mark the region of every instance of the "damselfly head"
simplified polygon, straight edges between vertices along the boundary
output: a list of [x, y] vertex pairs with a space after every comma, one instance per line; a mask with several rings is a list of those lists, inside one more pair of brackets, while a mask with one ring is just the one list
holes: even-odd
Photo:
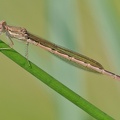
[[6, 23], [5, 21], [0, 21], [0, 33], [1, 33], [5, 31], [5, 27]]

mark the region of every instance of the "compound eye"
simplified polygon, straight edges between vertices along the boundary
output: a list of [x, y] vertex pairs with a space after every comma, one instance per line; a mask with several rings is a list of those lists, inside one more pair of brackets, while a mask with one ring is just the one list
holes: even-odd
[[4, 31], [3, 30], [3, 28], [0, 24], [0, 32]]
[[3, 30], [3, 26], [0, 22], [0, 32], [4, 31]]
[[4, 32], [4, 30], [6, 23], [5, 21], [1, 21], [0, 24], [0, 32]]

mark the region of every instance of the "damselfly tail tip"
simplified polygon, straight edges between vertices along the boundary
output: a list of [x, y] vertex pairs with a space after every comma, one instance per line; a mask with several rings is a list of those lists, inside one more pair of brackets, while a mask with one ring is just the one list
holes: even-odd
[[118, 75], [106, 70], [104, 70], [103, 74], [105, 74], [112, 77], [113, 78], [117, 80], [120, 80], [120, 75]]

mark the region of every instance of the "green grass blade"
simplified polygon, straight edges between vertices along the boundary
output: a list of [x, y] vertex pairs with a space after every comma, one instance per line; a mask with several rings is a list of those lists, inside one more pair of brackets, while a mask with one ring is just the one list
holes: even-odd
[[[44, 83], [57, 92], [70, 101], [89, 114], [98, 120], [113, 120], [113, 118], [103, 112], [90, 103], [80, 96], [71, 90], [61, 83], [51, 76], [41, 69], [31, 62], [30, 63], [31, 67], [29, 66], [28, 65], [26, 58], [25, 58], [19, 54], [19, 53], [12, 49], [8, 50], [1, 50], [1, 52], [16, 63], [24, 69], [33, 75]], [[0, 48], [6, 48], [9, 46], [4, 43], [5, 42], [0, 41]]]

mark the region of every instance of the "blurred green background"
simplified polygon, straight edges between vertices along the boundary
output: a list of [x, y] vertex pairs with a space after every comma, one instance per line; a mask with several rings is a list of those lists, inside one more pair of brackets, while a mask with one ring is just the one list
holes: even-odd
[[[116, 73], [116, 74], [120, 74], [120, 61], [119, 63], [120, 55], [120, 14], [120, 1], [116, 0], [36, 0], [32, 1], [28, 0], [19, 0], [21, 1], [13, 0], [10, 1], [6, 0], [0, 0], [0, 20], [4, 20], [11, 25], [24, 27], [32, 33], [48, 40], [62, 46], [83, 54], [100, 62], [106, 69]], [[57, 93], [51, 89], [10, 60], [0, 52], [0, 120], [95, 120], [93, 118]], [[97, 74], [85, 71], [77, 68], [59, 59], [47, 52], [35, 46], [31, 45], [29, 47], [29, 59], [34, 63], [47, 72], [55, 78], [67, 86], [87, 100], [117, 120], [120, 120], [120, 82], [111, 78], [107, 76]], [[13, 40], [15, 44], [13, 48], [23, 55], [25, 55], [26, 47], [24, 43]], [[9, 43], [4, 34], [0, 38], [7, 43]]]

